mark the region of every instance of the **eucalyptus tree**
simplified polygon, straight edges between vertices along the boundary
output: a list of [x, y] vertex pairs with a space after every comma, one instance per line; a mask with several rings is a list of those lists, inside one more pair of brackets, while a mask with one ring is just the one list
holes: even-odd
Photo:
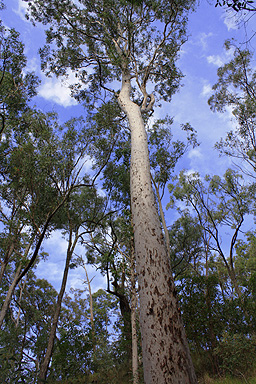
[[[47, 346], [47, 335], [51, 320], [54, 310], [57, 293], [53, 287], [44, 279], [36, 279], [34, 272], [30, 271], [27, 276], [26, 283], [22, 291], [22, 297], [19, 290], [14, 291], [14, 298], [9, 307], [1, 333], [0, 341], [1, 347], [0, 359], [1, 369], [1, 378], [5, 383], [18, 382], [27, 382], [36, 383], [36, 376], [45, 351]], [[19, 318], [19, 322], [14, 321], [17, 317], [19, 307], [21, 310]]]
[[198, 266], [202, 263], [202, 259], [204, 259], [205, 240], [203, 231], [200, 225], [198, 218], [190, 215], [186, 210], [170, 227], [169, 231], [170, 243], [170, 255], [174, 277], [178, 281], [182, 280], [188, 271], [192, 269], [198, 272]]
[[15, 29], [6, 30], [0, 21], [0, 41], [1, 45], [0, 64], [0, 116], [1, 120], [0, 125], [0, 132], [1, 144], [0, 148], [1, 170], [4, 163], [5, 148], [10, 139], [10, 132], [15, 129], [15, 123], [18, 123], [21, 114], [28, 109], [28, 103], [36, 93], [36, 88], [39, 84], [39, 80], [32, 71], [24, 73], [26, 66], [27, 60], [24, 54], [24, 44], [20, 41], [19, 34]]
[[[62, 2], [50, 0], [46, 1], [37, 0], [28, 2], [31, 19], [51, 26], [46, 33], [49, 45], [41, 51], [44, 69], [61, 76], [66, 74], [67, 68], [76, 72], [80, 82], [72, 89], [78, 100], [92, 104], [107, 94], [115, 96], [122, 111], [128, 121], [131, 134], [131, 163], [130, 167], [131, 193], [131, 201], [135, 244], [136, 264], [140, 290], [140, 320], [142, 337], [144, 372], [146, 383], [182, 382], [187, 383], [197, 382], [195, 376], [178, 308], [174, 285], [171, 275], [171, 270], [152, 189], [147, 139], [143, 115], [152, 112], [154, 105], [161, 100], [168, 101], [179, 86], [181, 75], [175, 64], [179, 49], [186, 39], [185, 28], [188, 12], [195, 1], [144, 1], [140, 3], [133, 3], [125, 1], [97, 1], [93, 3], [87, 0], [75, 1], [67, 0]], [[155, 91], [149, 92], [149, 87]]]
[[[187, 174], [183, 170], [176, 185], [170, 185], [169, 187], [173, 194], [174, 200], [171, 196], [172, 203], [176, 199], [182, 201], [186, 204], [187, 209], [191, 209], [198, 219], [202, 230], [208, 233], [208, 249], [218, 254], [231, 282], [231, 290], [234, 289], [237, 296], [242, 300], [243, 293], [240, 285], [238, 281], [235, 267], [236, 251], [236, 244], [242, 232], [245, 220], [249, 217], [253, 204], [253, 197], [239, 174], [229, 168], [222, 179], [218, 176], [211, 177], [206, 176], [204, 182], [198, 173]], [[226, 236], [229, 240], [227, 246], [227, 240], [224, 247], [223, 230], [225, 227], [228, 232]]]
[[231, 157], [236, 165], [245, 173], [249, 175], [254, 179], [255, 178], [256, 156], [256, 91], [256, 72], [254, 68], [253, 54], [248, 49], [243, 50], [233, 44], [229, 40], [225, 44], [227, 51], [233, 50], [233, 59], [218, 69], [218, 81], [213, 87], [214, 92], [208, 102], [212, 110], [224, 113], [227, 109], [231, 109], [236, 125], [227, 135], [226, 138], [222, 139], [216, 144], [216, 148], [219, 150], [221, 155], [226, 155]]
[[57, 327], [59, 320], [62, 303], [66, 287], [69, 270], [71, 266], [71, 262], [75, 252], [77, 243], [85, 236], [93, 232], [98, 225], [103, 221], [105, 208], [104, 199], [97, 194], [96, 189], [91, 187], [88, 182], [88, 187], [81, 186], [72, 191], [62, 210], [62, 220], [66, 216], [61, 226], [67, 236], [67, 245], [66, 260], [60, 290], [58, 295], [55, 309], [53, 315], [51, 327], [48, 338], [48, 344], [41, 366], [40, 364], [39, 382], [44, 382], [46, 379], [48, 369], [52, 355], [56, 336]]
[[[0, 40], [1, 44], [0, 65], [0, 117], [1, 121], [0, 134], [0, 166], [1, 196], [0, 219], [4, 229], [1, 234], [1, 259], [0, 282], [2, 278], [7, 265], [15, 248], [19, 248], [19, 243], [22, 242], [21, 233], [25, 223], [22, 224], [22, 216], [24, 219], [17, 197], [5, 187], [10, 181], [10, 167], [9, 160], [11, 156], [13, 157], [19, 131], [24, 131], [24, 115], [29, 113], [28, 103], [35, 94], [39, 80], [30, 72], [24, 74], [26, 65], [26, 58], [24, 54], [24, 46], [19, 38], [19, 33], [13, 29], [7, 30], [0, 23]], [[20, 200], [24, 194], [20, 189]]]
[[[2, 323], [13, 293], [17, 285], [37, 261], [41, 246], [46, 236], [54, 229], [59, 228], [63, 221], [60, 210], [64, 206], [72, 191], [79, 186], [91, 186], [92, 182], [82, 175], [83, 164], [86, 147], [86, 136], [82, 134], [81, 121], [72, 120], [60, 127], [54, 114], [44, 114], [38, 111], [30, 110], [22, 115], [15, 138], [12, 142], [13, 147], [6, 156], [5, 179], [0, 188], [2, 209], [1, 213], [3, 218], [2, 222], [10, 243], [2, 242], [2, 249], [4, 256], [2, 263], [4, 273], [8, 264], [13, 270], [13, 277], [0, 313], [0, 325]], [[13, 237], [15, 233], [10, 232], [10, 226], [16, 223], [17, 220], [19, 225], [18, 237]], [[17, 213], [13, 220], [13, 212]], [[25, 239], [28, 244], [23, 244]]]

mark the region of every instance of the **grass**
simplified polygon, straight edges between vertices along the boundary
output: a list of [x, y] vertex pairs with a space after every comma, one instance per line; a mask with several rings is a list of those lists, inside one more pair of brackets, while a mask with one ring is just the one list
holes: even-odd
[[250, 378], [235, 378], [229, 377], [214, 379], [210, 378], [207, 374], [204, 378], [204, 381], [203, 379], [202, 384], [256, 384], [256, 377]]
[[220, 379], [214, 380], [213, 384], [256, 384], [256, 378], [245, 379], [231, 378], [223, 378], [225, 379]]

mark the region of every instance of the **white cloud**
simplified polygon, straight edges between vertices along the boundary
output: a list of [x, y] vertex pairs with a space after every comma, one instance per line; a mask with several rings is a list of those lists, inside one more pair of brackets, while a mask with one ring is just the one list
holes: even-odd
[[71, 73], [68, 78], [69, 82], [65, 79], [65, 80], [59, 78], [53, 77], [49, 78], [45, 78], [44, 82], [43, 83], [39, 88], [38, 93], [38, 95], [44, 98], [44, 99], [52, 101], [62, 106], [66, 107], [74, 105], [78, 104], [77, 103], [75, 99], [71, 97], [70, 93], [70, 89], [69, 86], [75, 78], [74, 74]]
[[52, 232], [50, 237], [45, 240], [44, 245], [45, 248], [50, 248], [54, 247], [56, 253], [57, 252], [59, 254], [64, 254], [64, 256], [65, 256], [67, 248], [67, 242], [65, 238], [63, 236], [60, 230], [56, 230]]
[[[37, 267], [36, 272], [37, 277], [47, 279], [54, 287], [58, 292], [60, 288], [66, 259], [68, 243], [63, 237], [60, 230], [56, 231], [53, 231], [50, 237], [46, 239], [43, 246], [43, 250], [49, 254], [47, 260], [40, 262]], [[81, 267], [69, 270], [66, 292], [68, 292], [70, 288], [79, 289], [86, 289], [87, 285], [83, 282], [86, 280], [85, 270]], [[97, 290], [106, 288], [106, 277], [102, 276], [93, 265], [88, 264], [86, 267], [89, 278], [91, 281], [91, 287], [93, 292], [96, 292]], [[75, 250], [75, 255], [84, 255], [85, 251], [84, 247], [78, 243]], [[84, 260], [86, 263], [86, 258]]]
[[191, 159], [196, 159], [194, 158], [198, 159], [203, 157], [202, 152], [201, 154], [201, 149], [199, 148], [195, 148], [191, 150], [190, 150], [188, 154], [188, 157]]
[[211, 55], [207, 56], [207, 60], [209, 64], [213, 64], [218, 67], [222, 66], [226, 63], [233, 59], [235, 47], [232, 47], [232, 46], [227, 50], [228, 49], [224, 48], [221, 54], [219, 55]]
[[218, 113], [218, 115], [219, 119], [223, 121], [226, 126], [226, 131], [232, 130], [236, 128], [237, 126], [237, 121], [234, 116], [233, 113], [233, 107], [231, 106], [227, 106], [224, 113]]
[[213, 64], [217, 66], [218, 67], [222, 66], [223, 64], [224, 66], [224, 62], [220, 55], [209, 55], [211, 56], [207, 56], [207, 60], [209, 64]]
[[90, 173], [92, 172], [92, 168], [94, 164], [93, 159], [88, 155], [86, 155], [78, 161], [77, 165], [77, 169], [81, 169], [80, 174], [80, 176], [84, 176], [85, 174]]
[[204, 33], [204, 32], [200, 34], [199, 37], [200, 46], [201, 46], [203, 50], [206, 50], [208, 47], [208, 39], [213, 36], [213, 33], [212, 32], [208, 33]]
[[26, 71], [29, 72], [37, 72], [37, 74], [40, 70], [40, 66], [39, 59], [37, 57], [33, 57], [29, 59], [28, 59], [26, 67]]
[[212, 90], [212, 86], [209, 84], [204, 84], [203, 89], [200, 95], [204, 97], [206, 96], [207, 98], [211, 95], [213, 91]]
[[[69, 288], [78, 289], [88, 289], [88, 286], [86, 280], [86, 275], [84, 269], [81, 267], [69, 271], [69, 277], [68, 279], [66, 292], [67, 292], [71, 289]], [[96, 271], [95, 267], [91, 265], [87, 264], [86, 268], [90, 282], [92, 292], [96, 292], [100, 289], [104, 289], [106, 288], [107, 280], [105, 276], [101, 275], [99, 271]]]
[[28, 8], [28, 4], [21, 0], [18, 0], [18, 8], [16, 9], [12, 9], [14, 13], [15, 13], [24, 21], [28, 21], [25, 16], [25, 15], [27, 12]]
[[237, 30], [238, 28], [238, 23], [237, 14], [234, 10], [231, 9], [227, 10], [226, 10], [225, 14], [224, 12], [222, 18], [224, 19], [224, 23], [226, 26], [228, 30], [228, 31], [233, 30]]

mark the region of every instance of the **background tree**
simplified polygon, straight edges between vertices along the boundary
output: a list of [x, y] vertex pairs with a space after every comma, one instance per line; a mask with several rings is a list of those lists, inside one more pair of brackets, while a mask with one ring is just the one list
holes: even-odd
[[227, 50], [234, 49], [234, 58], [228, 63], [218, 69], [218, 81], [213, 87], [214, 93], [211, 97], [208, 102], [213, 111], [223, 112], [230, 106], [236, 123], [236, 128], [228, 133], [225, 139], [216, 144], [216, 148], [219, 150], [221, 155], [226, 155], [234, 159], [234, 163], [246, 174], [254, 178], [255, 176], [255, 155], [256, 151], [255, 132], [255, 127], [256, 95], [255, 91], [256, 85], [256, 72], [253, 70], [252, 55], [248, 50], [242, 50], [231, 43], [228, 40], [225, 45]]
[[[242, 299], [242, 292], [237, 280], [237, 275], [235, 269], [235, 247], [238, 237], [241, 232], [245, 217], [249, 215], [252, 204], [252, 197], [246, 186], [242, 185], [240, 182], [241, 177], [232, 170], [227, 170], [222, 181], [219, 176], [208, 177], [210, 176], [205, 176], [206, 186], [201, 180], [199, 174], [193, 174], [187, 175], [183, 172], [180, 174], [179, 181], [174, 190], [174, 196], [192, 207], [198, 218], [200, 225], [209, 235], [209, 248], [218, 253], [226, 269], [232, 285], [239, 298]], [[227, 255], [222, 244], [221, 229], [224, 226], [229, 229], [230, 237]], [[170, 191], [173, 187], [174, 186], [170, 186]]]
[[[171, 229], [173, 236], [173, 248], [170, 249], [177, 253], [172, 257], [178, 285], [181, 309], [196, 370], [200, 376], [203, 372], [222, 373], [233, 372], [234, 375], [243, 375], [249, 372], [248, 368], [242, 369], [236, 358], [228, 358], [228, 352], [236, 343], [237, 357], [241, 351], [240, 359], [243, 353], [246, 343], [253, 344], [255, 331], [254, 322], [254, 311], [255, 301], [253, 297], [254, 256], [249, 252], [254, 246], [254, 234], [249, 232], [247, 242], [244, 237], [244, 230], [250, 225], [254, 196], [242, 178], [234, 171], [228, 170], [223, 178], [216, 176], [211, 177], [207, 176], [204, 181], [198, 174], [189, 174], [183, 171], [176, 186], [169, 186], [176, 199], [181, 218], [174, 223]], [[247, 269], [250, 263], [252, 272]]]
[[70, 269], [72, 258], [75, 252], [76, 246], [79, 240], [86, 235], [93, 232], [96, 226], [100, 224], [104, 217], [104, 200], [98, 196], [95, 187], [94, 189], [90, 186], [86, 188], [83, 186], [71, 193], [67, 202], [64, 206], [63, 213], [66, 217], [66, 219], [62, 225], [68, 238], [67, 243], [67, 248], [66, 261], [61, 284], [60, 292], [59, 292], [53, 317], [52, 324], [48, 339], [47, 349], [42, 363], [40, 367], [39, 380], [43, 382], [46, 380], [47, 372], [53, 351], [57, 328], [63, 299], [66, 287], [69, 269]]

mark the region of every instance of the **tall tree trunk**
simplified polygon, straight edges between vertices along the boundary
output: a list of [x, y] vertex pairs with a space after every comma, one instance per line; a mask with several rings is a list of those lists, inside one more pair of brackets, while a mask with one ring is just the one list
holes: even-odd
[[93, 313], [93, 299], [91, 287], [91, 282], [89, 279], [89, 278], [85, 264], [83, 262], [83, 267], [85, 271], [86, 277], [86, 282], [88, 286], [89, 295], [90, 301], [90, 319], [92, 334], [92, 340], [93, 350], [95, 353], [96, 349], [95, 334], [94, 316]]
[[132, 366], [133, 380], [133, 384], [139, 384], [138, 360], [138, 339], [137, 335], [136, 316], [137, 297], [136, 290], [136, 280], [135, 267], [134, 248], [132, 243], [131, 252], [131, 263], [130, 261], [131, 267], [131, 321], [132, 343]]
[[69, 269], [70, 262], [77, 242], [79, 237], [77, 232], [73, 244], [72, 243], [72, 235], [73, 233], [71, 227], [70, 229], [69, 238], [69, 242], [66, 259], [65, 267], [62, 280], [60, 291], [58, 295], [56, 306], [54, 314], [51, 328], [48, 341], [47, 349], [42, 363], [40, 367], [40, 370], [38, 378], [38, 382], [41, 383], [45, 382], [53, 350], [56, 333], [62, 302], [66, 287], [67, 280]]
[[4, 303], [1, 309], [0, 316], [0, 328], [2, 327], [3, 321], [8, 309], [10, 303], [12, 298], [12, 296], [18, 281], [20, 272], [21, 270], [21, 263], [20, 263], [16, 271], [12, 282], [10, 286], [9, 287]]
[[146, 384], [185, 384], [197, 382], [178, 306], [175, 288], [172, 277], [171, 267], [165, 244], [151, 183], [151, 179], [147, 136], [141, 112], [140, 107], [130, 100], [131, 86], [131, 80], [129, 72], [123, 69], [122, 88], [118, 97], [119, 105], [126, 114], [128, 119], [131, 132], [131, 167], [130, 171], [132, 216], [134, 231], [136, 265], [138, 278], [140, 305], [140, 323], [142, 342], [144, 377]]

